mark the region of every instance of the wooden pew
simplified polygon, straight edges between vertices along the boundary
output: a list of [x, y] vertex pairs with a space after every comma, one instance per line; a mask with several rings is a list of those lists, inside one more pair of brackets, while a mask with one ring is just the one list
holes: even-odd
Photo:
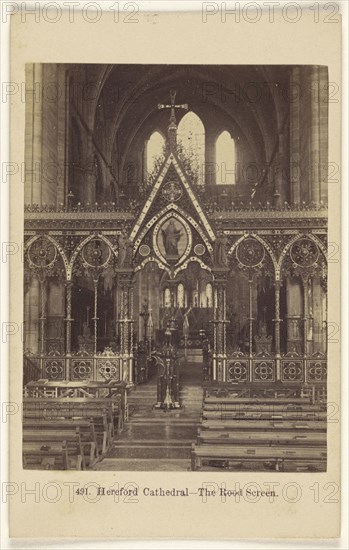
[[70, 444], [77, 449], [77, 454], [82, 457], [82, 469], [93, 466], [98, 457], [98, 454], [95, 435], [92, 426], [89, 431], [81, 430], [79, 426], [72, 426], [58, 429], [57, 431], [56, 426], [43, 427], [41, 424], [38, 431], [38, 426], [32, 427], [28, 427], [28, 425], [23, 425], [23, 442], [40, 443], [49, 446], [58, 442], [65, 440], [68, 446]]
[[297, 398], [309, 398], [313, 403], [320, 402], [326, 402], [326, 385], [321, 384], [311, 385], [293, 385], [289, 385], [279, 382], [272, 383], [266, 387], [261, 384], [243, 384], [228, 382], [230, 383], [212, 383], [204, 385], [204, 396], [228, 397], [251, 398], [286, 398], [290, 399]]
[[291, 403], [285, 404], [267, 404], [262, 402], [248, 403], [240, 403], [238, 400], [230, 403], [204, 403], [203, 408], [208, 411], [255, 411], [261, 410], [265, 411], [286, 413], [290, 412], [315, 411], [326, 411], [326, 408], [318, 405], [306, 404], [295, 404]]
[[267, 432], [261, 431], [253, 431], [241, 432], [221, 430], [204, 430], [198, 429], [197, 441], [199, 445], [207, 444], [214, 445], [242, 445], [268, 445], [313, 446], [326, 446], [326, 432], [319, 432], [299, 433], [295, 434], [289, 431], [283, 431], [282, 427], [277, 430]]
[[121, 404], [120, 399], [116, 399], [78, 398], [25, 398], [23, 402], [23, 414], [25, 418], [53, 420], [53, 419], [70, 418], [81, 418], [85, 419], [102, 417], [106, 415], [110, 424], [109, 431], [112, 436], [121, 431], [123, 424]]
[[102, 416], [85, 419], [77, 417], [63, 418], [49, 418], [41, 419], [37, 417], [37, 412], [36, 410], [34, 419], [30, 413], [23, 421], [23, 427], [28, 427], [36, 430], [47, 429], [53, 429], [59, 432], [61, 430], [74, 427], [79, 427], [82, 433], [88, 433], [91, 435], [91, 439], [95, 444], [97, 457], [104, 454], [108, 451], [109, 432], [110, 432], [107, 416], [105, 413]]
[[37, 442], [24, 442], [22, 447], [23, 453], [23, 467], [26, 469], [60, 469], [64, 470], [73, 469], [81, 470], [82, 462], [82, 458], [77, 453], [77, 449], [74, 449], [72, 454], [68, 455], [68, 449], [66, 441], [63, 440], [49, 445], [43, 445], [43, 441]]
[[300, 432], [306, 432], [311, 431], [326, 432], [327, 426], [326, 422], [322, 421], [286, 421], [262, 420], [256, 419], [258, 420], [204, 420], [201, 424], [201, 429], [208, 430], [241, 431], [246, 432], [252, 430], [273, 431], [282, 429], [283, 431]]
[[245, 463], [261, 463], [266, 467], [274, 468], [277, 471], [284, 471], [291, 466], [299, 469], [303, 468], [308, 470], [312, 468], [323, 471], [326, 467], [327, 455], [326, 450], [320, 447], [319, 448], [274, 446], [270, 447], [266, 446], [249, 446], [209, 445], [197, 445], [193, 443], [191, 453], [191, 469], [194, 471], [200, 469], [205, 463], [209, 468], [211, 460], [216, 466], [217, 463], [227, 468], [241, 466]]
[[313, 393], [306, 396], [294, 394], [275, 395], [271, 392], [259, 393], [257, 397], [250, 391], [241, 393], [234, 388], [224, 393], [207, 391], [203, 401], [201, 424], [198, 431], [197, 444], [192, 446], [192, 470], [198, 469], [205, 465], [210, 467], [270, 469], [285, 471], [304, 471], [317, 470], [324, 471], [326, 467], [327, 411], [325, 402], [314, 403]]
[[281, 405], [301, 405], [312, 404], [310, 398], [299, 398], [279, 397], [275, 398], [269, 397], [260, 397], [256, 398], [232, 396], [224, 397], [213, 396], [209, 396], [204, 398], [204, 403], [208, 405], [211, 404], [223, 404], [228, 405], [237, 403], [249, 405], [250, 404], [254, 405], [258, 404]]
[[28, 419], [23, 419], [23, 429], [25, 430], [29, 429], [38, 431], [43, 430], [53, 430], [60, 433], [65, 430], [71, 430], [79, 428], [82, 438], [93, 441], [95, 445], [97, 456], [101, 451], [101, 449], [98, 440], [95, 423], [93, 419], [80, 419], [76, 420], [72, 419], [52, 419], [54, 420]]
[[271, 411], [267, 406], [266, 408], [259, 406], [258, 407], [249, 409], [251, 410], [209, 410], [203, 409], [202, 414], [202, 420], [232, 420], [236, 419], [245, 420], [252, 420], [256, 419], [265, 420], [310, 420], [314, 421], [319, 420], [325, 421], [327, 416], [327, 411], [309, 410], [303, 410]]
[[[86, 397], [82, 398], [81, 397], [77, 398], [69, 397], [64, 398], [46, 397], [26, 397], [23, 401], [24, 409], [38, 410], [49, 409], [54, 410], [55, 408], [59, 411], [66, 409], [80, 408], [82, 412], [92, 408], [100, 411], [110, 408], [114, 411], [118, 413], [121, 406], [121, 402], [119, 398], [90, 398]], [[88, 416], [87, 412], [84, 414]]]
[[55, 398], [25, 398], [23, 404], [23, 413], [24, 421], [41, 422], [45, 421], [54, 424], [64, 421], [69, 421], [76, 426], [84, 426], [84, 423], [93, 421], [94, 429], [97, 440], [97, 448], [101, 454], [105, 454], [112, 443], [115, 435], [120, 431], [121, 419], [121, 414], [118, 400], [110, 399], [103, 399], [69, 398], [65, 399]]
[[39, 398], [57, 398], [61, 399], [70, 398], [105, 399], [109, 399], [118, 403], [121, 413], [120, 423], [119, 427], [122, 429], [123, 424], [127, 416], [127, 383], [111, 381], [107, 382], [101, 382], [71, 381], [67, 380], [55, 381], [51, 381], [43, 379], [27, 383], [24, 389], [24, 397]]

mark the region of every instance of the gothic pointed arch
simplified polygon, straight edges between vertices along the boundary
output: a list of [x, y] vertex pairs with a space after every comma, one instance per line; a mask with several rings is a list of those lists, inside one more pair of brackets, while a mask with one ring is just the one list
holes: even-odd
[[[138, 217], [135, 222], [131, 231], [130, 238], [134, 242], [144, 225], [152, 225], [154, 219], [154, 215], [158, 214], [159, 205], [168, 208], [176, 208], [182, 204], [184, 208], [188, 213], [192, 212], [211, 240], [215, 241], [215, 233], [205, 213], [200, 200], [193, 189], [182, 165], [175, 152], [171, 151], [168, 155], [159, 171], [158, 175], [150, 193]], [[157, 204], [154, 203], [157, 199]]]
[[160, 166], [164, 159], [163, 156], [165, 144], [165, 138], [163, 134], [159, 129], [155, 129], [150, 135], [145, 143], [144, 154], [144, 158], [145, 176], [147, 180], [156, 174], [156, 176]]
[[203, 185], [205, 181], [205, 127], [200, 117], [194, 111], [189, 111], [181, 118], [178, 127], [177, 135], [178, 147], [182, 156], [186, 161], [186, 165], [190, 171], [191, 179], [192, 183], [196, 183], [199, 185]]
[[230, 132], [228, 130], [224, 130], [216, 137], [215, 149], [216, 165], [217, 169], [216, 178], [216, 183], [219, 185], [235, 185], [237, 180], [237, 176], [236, 147], [236, 143]]

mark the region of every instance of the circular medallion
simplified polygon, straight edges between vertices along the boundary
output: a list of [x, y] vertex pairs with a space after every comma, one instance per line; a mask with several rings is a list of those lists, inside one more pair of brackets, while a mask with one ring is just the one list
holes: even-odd
[[309, 267], [314, 265], [318, 259], [319, 253], [318, 247], [316, 245], [311, 239], [303, 238], [296, 241], [292, 246], [290, 251], [290, 255], [293, 262], [297, 265], [301, 267]]
[[238, 260], [243, 266], [248, 267], [254, 267], [260, 264], [263, 260], [265, 255], [265, 251], [261, 243], [255, 239], [249, 238], [243, 241], [238, 245], [236, 254]]
[[41, 237], [31, 244], [28, 251], [28, 255], [31, 262], [35, 267], [47, 268], [53, 264], [56, 258], [57, 254], [57, 249], [50, 241], [43, 237]]
[[139, 249], [139, 254], [144, 257], [148, 256], [150, 253], [150, 247], [146, 244], [142, 244]]
[[196, 244], [194, 248], [194, 253], [198, 256], [202, 256], [205, 252], [205, 246], [200, 243], [198, 244]]
[[165, 200], [169, 202], [175, 202], [179, 200], [182, 196], [183, 192], [181, 186], [175, 181], [169, 181], [164, 184], [162, 191], [162, 194]]
[[82, 252], [82, 256], [84, 261], [88, 266], [96, 268], [105, 266], [108, 262], [110, 258], [111, 252], [109, 248], [103, 240], [96, 238], [88, 242], [83, 248]]

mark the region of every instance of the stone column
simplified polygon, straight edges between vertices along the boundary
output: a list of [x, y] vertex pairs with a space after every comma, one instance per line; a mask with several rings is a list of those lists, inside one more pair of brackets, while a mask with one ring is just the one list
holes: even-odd
[[328, 97], [329, 93], [328, 78], [328, 67], [324, 66], [318, 66], [319, 78], [319, 130], [320, 134], [319, 137], [320, 159], [320, 200], [324, 203], [328, 203], [328, 114], [329, 106]]
[[216, 176], [217, 170], [215, 154], [215, 138], [216, 136], [210, 131], [205, 134], [205, 181], [206, 185], [216, 185]]
[[42, 204], [42, 187], [41, 183], [42, 163], [42, 135], [43, 127], [42, 102], [43, 66], [39, 63], [34, 64], [27, 64], [25, 72], [26, 79], [25, 86], [25, 116], [26, 120], [25, 131], [26, 142], [25, 153], [25, 181], [24, 188], [25, 194], [24, 203]]
[[214, 333], [213, 360], [213, 381], [225, 382], [227, 375], [227, 361], [226, 338], [226, 326], [227, 322], [226, 315], [226, 285], [229, 268], [223, 267], [220, 268], [216, 267], [213, 272], [214, 278], [214, 317], [213, 321]]
[[85, 184], [83, 188], [83, 202], [87, 203], [94, 204], [96, 200], [96, 172], [95, 155], [93, 151], [92, 132], [93, 131], [89, 130], [85, 137], [85, 154], [82, 167], [85, 180]]
[[65, 203], [66, 197], [69, 191], [68, 186], [68, 145], [69, 141], [67, 136], [68, 134], [68, 130], [67, 126], [69, 118], [69, 110], [71, 107], [69, 104], [69, 89], [67, 79], [67, 69], [65, 65], [61, 64], [57, 66], [57, 80], [59, 88], [62, 92], [57, 101], [57, 158], [58, 164], [61, 168], [60, 177], [58, 178], [57, 203]]
[[300, 96], [301, 92], [300, 83], [300, 71], [298, 66], [294, 66], [291, 73], [290, 92], [292, 100], [290, 106], [290, 167], [291, 189], [291, 204], [298, 204], [301, 202], [300, 189], [300, 132], [299, 134], [300, 126]]
[[319, 102], [320, 104], [319, 85], [319, 66], [312, 66], [311, 69], [310, 81], [311, 91], [311, 122], [310, 145], [311, 177], [311, 200], [318, 204], [320, 201], [320, 123], [320, 116], [319, 118], [320, 109]]
[[278, 151], [275, 157], [273, 165], [274, 173], [274, 185], [273, 204], [276, 209], [280, 209], [284, 202], [286, 198], [284, 186], [283, 172], [284, 154], [284, 138], [283, 133], [279, 130], [279, 140]]

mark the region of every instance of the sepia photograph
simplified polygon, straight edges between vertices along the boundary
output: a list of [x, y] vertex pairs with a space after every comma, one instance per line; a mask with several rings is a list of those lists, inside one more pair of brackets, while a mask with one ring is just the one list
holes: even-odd
[[325, 472], [327, 467], [327, 291], [328, 115], [329, 87], [328, 66], [318, 65], [188, 65], [27, 63], [26, 67], [24, 219], [23, 464], [24, 469], [124, 471], [192, 471]]
[[274, 2], [194, 2], [193, 11], [166, 12], [170, 3], [92, 2], [59, 11], [57, 2], [5, 6], [1, 16], [11, 19], [10, 68], [2, 87], [2, 102], [9, 110], [10, 145], [7, 164], [2, 165], [3, 188], [9, 199], [9, 234], [3, 238], [1, 267], [9, 270], [8, 311], [2, 324], [2, 340], [8, 347], [8, 393], [2, 393], [2, 428], [9, 436], [8, 477], [2, 486], [2, 502], [8, 507], [9, 538], [21, 546], [74, 545], [150, 547], [166, 546], [250, 548], [316, 542], [328, 547], [341, 537], [342, 484], [345, 480], [345, 434], [346, 341], [343, 321], [347, 292], [342, 273], [346, 253], [340, 236], [347, 222], [342, 152], [341, 14], [331, 3], [307, 5], [282, 1]]

